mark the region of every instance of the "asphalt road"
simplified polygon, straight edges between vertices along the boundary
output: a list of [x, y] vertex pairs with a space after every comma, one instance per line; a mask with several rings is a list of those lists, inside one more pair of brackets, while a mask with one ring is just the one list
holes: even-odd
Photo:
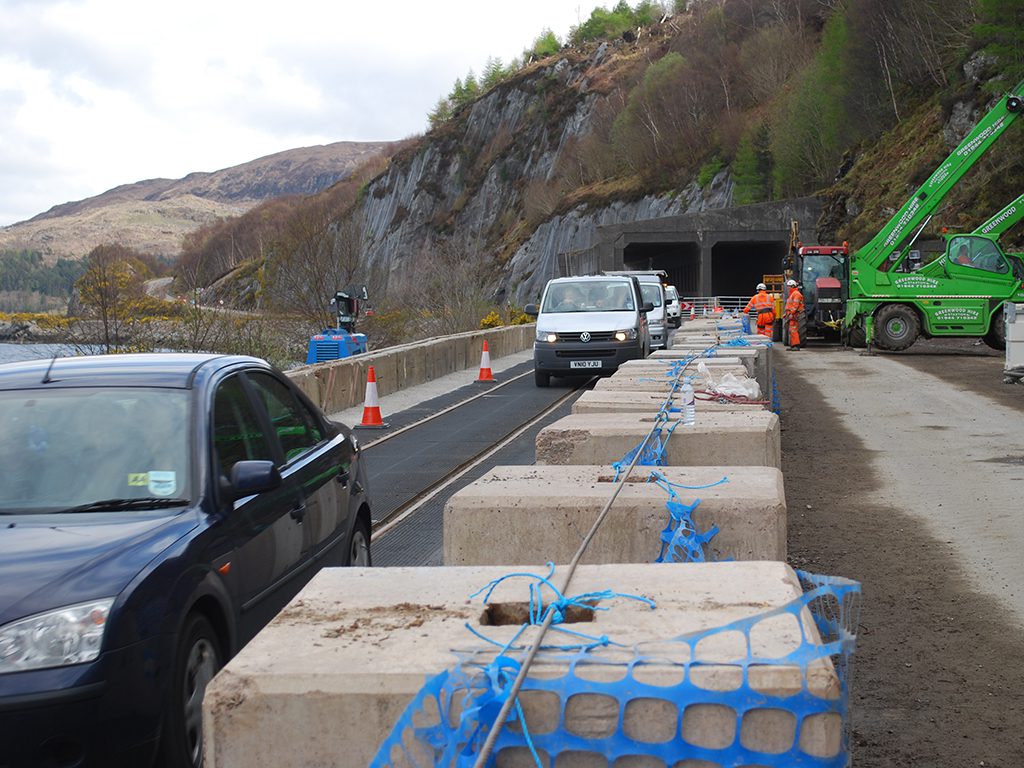
[[[554, 379], [550, 388], [536, 388], [532, 374], [532, 361], [503, 372], [501, 379], [510, 383], [378, 445], [369, 443], [364, 450], [375, 519], [383, 519], [430, 487], [437, 479], [457, 469], [476, 455], [500, 441], [574, 390], [576, 383]], [[451, 495], [498, 465], [534, 464], [536, 434], [546, 425], [568, 414], [571, 407], [570, 399], [485, 461], [472, 469], [391, 530], [375, 538], [373, 545], [374, 564], [380, 566], [441, 565], [442, 515], [444, 504]], [[393, 430], [486, 391], [488, 385], [471, 384], [389, 417]], [[511, 380], [525, 371], [528, 375]]]

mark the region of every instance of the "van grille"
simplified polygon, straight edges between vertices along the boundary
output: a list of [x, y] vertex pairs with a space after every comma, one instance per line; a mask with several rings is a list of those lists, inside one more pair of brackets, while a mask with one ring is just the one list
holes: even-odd
[[[597, 342], [612, 341], [614, 337], [614, 331], [607, 331], [603, 332], [590, 332], [590, 337], [589, 342]], [[558, 341], [565, 342], [581, 342], [580, 336], [582, 332], [575, 332], [573, 333], [557, 333]]]

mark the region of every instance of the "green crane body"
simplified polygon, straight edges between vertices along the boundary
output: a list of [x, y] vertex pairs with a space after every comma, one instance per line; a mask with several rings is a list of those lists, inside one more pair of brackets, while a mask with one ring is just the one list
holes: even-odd
[[842, 327], [856, 346], [860, 340], [889, 350], [905, 350], [920, 336], [981, 336], [994, 348], [1004, 347], [1001, 307], [1005, 301], [1024, 302], [1024, 261], [1019, 254], [1006, 254], [999, 248], [998, 237], [1024, 215], [1024, 194], [987, 223], [973, 233], [946, 236], [945, 255], [913, 273], [900, 270], [916, 238], [950, 190], [1022, 112], [1023, 81], [1012, 92], [1001, 99], [871, 241], [854, 251], [847, 267], [848, 293]]
[[998, 213], [979, 226], [973, 233], [988, 235], [998, 238], [1024, 218], [1024, 194], [1022, 194]]

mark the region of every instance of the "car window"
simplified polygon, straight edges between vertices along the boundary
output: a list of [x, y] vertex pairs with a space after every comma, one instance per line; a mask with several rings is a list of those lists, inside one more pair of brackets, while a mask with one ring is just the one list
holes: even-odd
[[986, 271], [1004, 274], [1009, 271], [1008, 265], [991, 241], [985, 238], [964, 236], [951, 239], [949, 252], [951, 261], [957, 264]]
[[644, 302], [649, 302], [656, 307], [662, 306], [662, 290], [660, 284], [654, 283], [641, 283], [641, 291]]
[[188, 391], [158, 388], [55, 388], [44, 390], [14, 390], [0, 393], [0, 468], [0, 511], [54, 511], [111, 499], [161, 498], [188, 498], [190, 489], [190, 403]]
[[322, 436], [319, 426], [286, 385], [271, 375], [260, 373], [250, 373], [249, 377], [259, 398], [265, 406], [275, 434], [281, 445], [287, 463], [299, 456], [320, 442]]
[[214, 400], [213, 425], [213, 439], [216, 462], [221, 475], [230, 478], [231, 468], [240, 460], [273, 460], [273, 455], [256, 413], [249, 400], [239, 376], [231, 376], [218, 387]]

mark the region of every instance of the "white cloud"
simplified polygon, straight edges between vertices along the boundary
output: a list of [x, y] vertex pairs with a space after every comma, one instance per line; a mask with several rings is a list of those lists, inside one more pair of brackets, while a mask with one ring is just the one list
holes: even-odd
[[513, 5], [473, 0], [394, 0], [389, 3], [295, 0], [285, 3], [262, 0], [179, 0], [161, 3], [132, 0], [5, 0], [0, 27], [0, 151], [0, 226], [22, 220], [63, 202], [97, 194], [117, 185], [155, 177], [177, 178], [193, 171], [213, 171], [285, 149], [344, 140], [391, 140], [424, 131], [427, 112], [470, 68], [479, 74], [490, 55], [507, 62], [521, 53], [545, 27], [562, 36], [597, 3], [580, 6], [579, 0], [521, 0]]

